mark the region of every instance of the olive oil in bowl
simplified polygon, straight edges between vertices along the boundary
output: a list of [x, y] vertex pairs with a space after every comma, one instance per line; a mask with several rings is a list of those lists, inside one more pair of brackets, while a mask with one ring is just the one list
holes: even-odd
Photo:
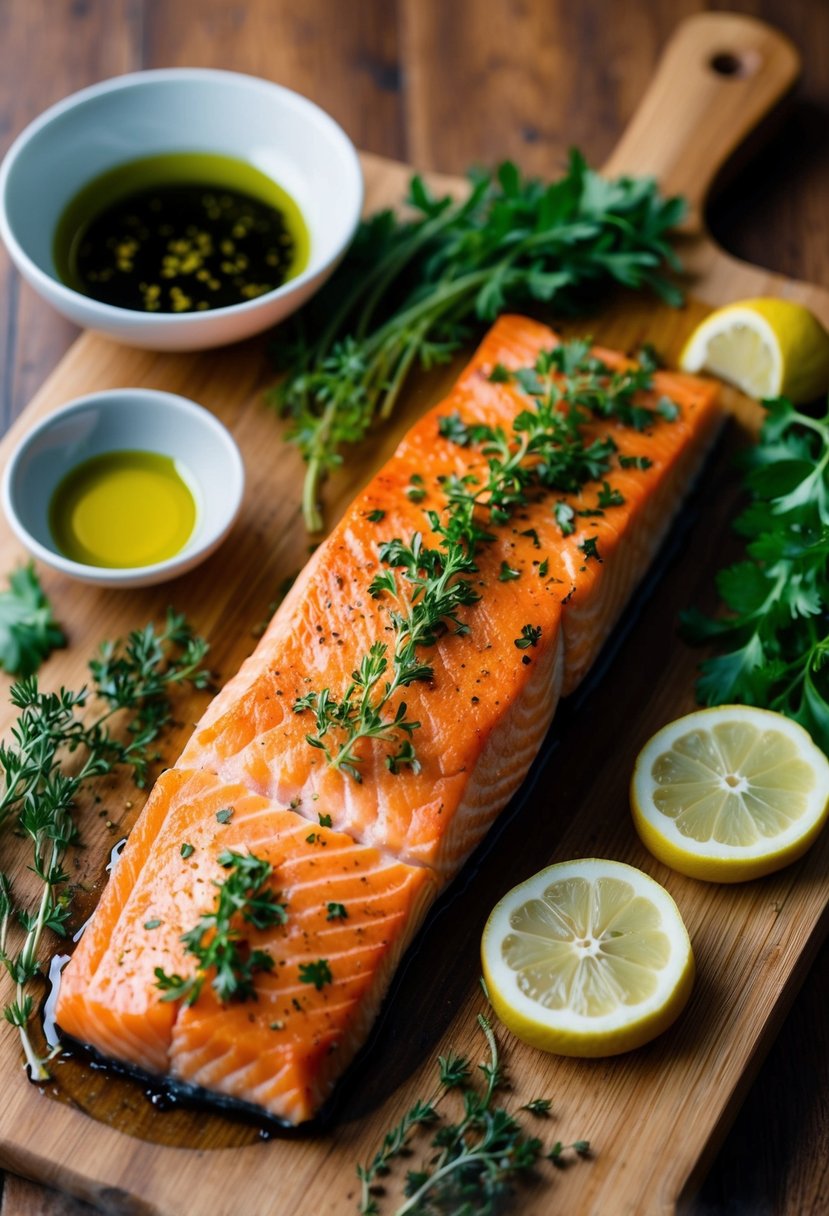
[[53, 249], [56, 270], [66, 285], [105, 304], [142, 312], [185, 313], [225, 308], [250, 301], [271, 292], [300, 273], [308, 262], [309, 240], [306, 226], [297, 204], [277, 183], [253, 166], [231, 157], [209, 153], [182, 152], [148, 157], [122, 164], [89, 182], [69, 203], [58, 222]]
[[189, 484], [189, 477], [178, 461], [151, 451], [124, 450], [103, 453], [81, 462], [60, 481], [52, 496], [49, 509], [49, 524], [55, 544], [67, 558], [86, 565], [110, 568], [130, 568], [154, 565], [180, 553], [193, 534], [197, 517], [196, 501]]

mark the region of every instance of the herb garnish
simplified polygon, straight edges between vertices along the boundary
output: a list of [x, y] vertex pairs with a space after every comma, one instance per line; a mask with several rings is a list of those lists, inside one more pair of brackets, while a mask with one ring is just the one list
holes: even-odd
[[784, 398], [763, 402], [768, 412], [757, 446], [746, 456], [745, 486], [752, 499], [733, 526], [747, 540], [746, 559], [718, 573], [716, 585], [729, 614], [713, 620], [695, 609], [683, 614], [684, 633], [693, 643], [714, 643], [723, 653], [703, 661], [697, 691], [700, 701], [708, 705], [737, 702], [778, 710], [802, 724], [822, 749], [829, 752], [829, 640], [826, 621], [829, 608], [829, 410], [819, 419], [804, 413]]
[[520, 637], [514, 640], [514, 645], [519, 649], [526, 649], [532, 647], [536, 647], [542, 634], [542, 627], [529, 624], [525, 624], [522, 628]]
[[327, 915], [326, 920], [331, 921], [341, 919], [347, 919], [348, 915], [346, 907], [341, 903], [332, 901], [327, 904]]
[[[33, 847], [32, 869], [43, 889], [32, 911], [14, 904], [9, 879], [0, 873], [0, 960], [16, 985], [15, 1000], [4, 1008], [5, 1018], [18, 1028], [31, 1078], [39, 1082], [49, 1079], [48, 1062], [56, 1050], [41, 1058], [27, 1031], [35, 1002], [26, 987], [40, 974], [38, 952], [44, 928], [65, 937], [71, 899], [63, 863], [68, 848], [79, 840], [74, 814], [76, 801], [91, 779], [105, 775], [122, 765], [131, 767], [136, 785], [146, 784], [152, 745], [172, 716], [171, 688], [186, 681], [198, 688], [206, 687], [210, 674], [201, 667], [208, 645], [193, 633], [183, 616], [170, 612], [162, 629], [149, 625], [130, 634], [125, 643], [106, 643], [90, 664], [91, 688], [42, 693], [35, 675], [14, 684], [9, 692], [12, 705], [20, 712], [11, 732], [13, 742], [0, 744], [0, 769], [4, 780], [0, 797], [0, 823], [11, 819]], [[15, 920], [21, 923], [25, 934], [17, 953], [10, 948], [9, 931]], [[122, 710], [126, 715], [124, 738], [112, 733], [109, 721]], [[86, 721], [81, 713], [93, 697], [103, 704], [97, 715]]]
[[589, 169], [581, 155], [573, 150], [564, 177], [549, 185], [523, 178], [513, 164], [503, 163], [494, 173], [473, 176], [471, 193], [462, 203], [433, 196], [419, 176], [411, 179], [409, 202], [418, 218], [403, 222], [387, 210], [363, 222], [340, 269], [313, 301], [278, 336], [277, 358], [289, 375], [271, 394], [275, 404], [292, 420], [290, 435], [308, 464], [302, 506], [309, 531], [323, 527], [318, 504], [320, 484], [325, 475], [342, 462], [342, 447], [362, 440], [376, 419], [388, 419], [410, 371], [447, 362], [469, 337], [470, 325], [492, 321], [500, 312], [536, 302], [570, 313], [614, 282], [633, 289], [651, 288], [662, 298], [677, 304], [681, 296], [662, 271], [678, 264], [665, 236], [685, 213], [682, 199], [662, 199], [652, 179], [621, 178], [609, 182]]
[[216, 970], [210, 984], [223, 1004], [232, 1000], [243, 1001], [256, 997], [254, 978], [256, 972], [273, 970], [274, 960], [270, 954], [260, 949], [247, 950], [239, 920], [259, 930], [287, 922], [287, 905], [279, 900], [279, 895], [267, 885], [274, 869], [269, 862], [254, 855], [224, 850], [217, 857], [218, 864], [227, 871], [227, 877], [214, 883], [218, 890], [213, 911], [203, 914], [194, 928], [181, 935], [181, 940], [198, 964], [195, 974], [185, 978], [178, 974], [168, 975], [161, 966], [155, 968], [156, 986], [163, 991], [163, 1001], [181, 1000], [185, 1006], [192, 1006], [198, 999], [209, 971]]
[[[471, 1083], [472, 1069], [469, 1059], [452, 1053], [438, 1060], [439, 1086], [433, 1099], [416, 1102], [386, 1135], [372, 1162], [356, 1167], [361, 1186], [359, 1216], [380, 1216], [378, 1195], [395, 1159], [410, 1152], [413, 1135], [420, 1128], [436, 1128], [431, 1140], [432, 1152], [421, 1168], [408, 1170], [404, 1186], [405, 1201], [397, 1208], [395, 1216], [435, 1216], [439, 1213], [467, 1213], [471, 1216], [494, 1216], [514, 1194], [516, 1184], [530, 1177], [544, 1150], [540, 1139], [527, 1134], [516, 1116], [494, 1101], [497, 1091], [507, 1086], [494, 1032], [487, 1018], [479, 1013], [478, 1024], [486, 1040], [489, 1057], [477, 1066], [485, 1079], [482, 1092]], [[463, 1098], [463, 1113], [456, 1123], [444, 1121], [437, 1107], [453, 1089]], [[521, 1108], [539, 1116], [549, 1113], [551, 1103], [545, 1099], [534, 1099]], [[546, 1156], [558, 1164], [565, 1147], [558, 1142]], [[582, 1155], [589, 1153], [588, 1141], [576, 1141], [573, 1146]]]
[[313, 985], [318, 992], [325, 986], [333, 982], [333, 976], [327, 959], [319, 959], [314, 962], [299, 964], [299, 978], [301, 982]]
[[234, 813], [234, 808], [230, 807], [225, 807], [216, 812], [215, 818], [219, 823], [224, 825], [229, 823]]
[[[388, 597], [398, 606], [386, 607], [395, 643], [374, 642], [340, 696], [325, 688], [308, 692], [293, 703], [294, 713], [314, 712], [316, 731], [305, 735], [309, 746], [322, 751], [328, 764], [361, 782], [359, 742], [370, 739], [395, 746], [386, 756], [387, 768], [395, 774], [404, 766], [417, 773], [420, 767], [411, 737], [421, 724], [409, 718], [405, 700], [390, 713], [392, 699], [411, 682], [432, 680], [432, 668], [420, 658], [419, 649], [432, 646], [450, 627], [455, 634], [467, 633], [470, 627], [457, 613], [480, 599], [469, 576], [475, 572], [478, 546], [495, 540], [489, 526], [507, 524], [516, 510], [544, 491], [577, 492], [586, 482], [604, 477], [617, 451], [612, 437], [585, 439], [581, 429], [597, 415], [635, 426], [646, 416], [650, 426], [658, 415], [636, 402], [636, 395], [651, 387], [652, 361], [616, 372], [592, 355], [588, 341], [577, 339], [539, 353], [534, 367], [502, 373], [524, 393], [529, 404], [514, 417], [509, 435], [503, 428], [468, 424], [456, 412], [439, 420], [440, 434], [459, 446], [478, 448], [486, 462], [479, 472], [445, 478], [440, 487], [447, 503], [442, 511], [424, 511], [439, 547], [428, 547], [418, 531], [405, 544], [399, 537], [379, 545], [379, 558], [386, 567], [373, 579], [368, 592], [375, 598]], [[563, 502], [554, 506], [560, 529], [572, 531], [573, 509]], [[516, 645], [521, 649], [537, 645], [541, 627], [526, 626]], [[499, 578], [506, 580], [521, 575], [503, 562]], [[585, 555], [599, 559], [594, 540], [585, 542]]]
[[184, 842], [180, 848], [180, 854], [183, 859], [187, 859], [195, 852], [195, 848], [190, 842]]
[[13, 675], [23, 677], [34, 674], [53, 650], [66, 645], [65, 636], [54, 618], [51, 605], [42, 588], [32, 562], [13, 571], [8, 577], [9, 587], [0, 592], [0, 668]]

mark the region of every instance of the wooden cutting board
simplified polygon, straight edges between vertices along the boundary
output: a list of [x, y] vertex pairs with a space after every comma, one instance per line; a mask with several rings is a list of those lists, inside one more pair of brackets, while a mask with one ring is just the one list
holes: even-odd
[[[671, 1213], [701, 1178], [824, 935], [829, 897], [829, 836], [824, 836], [802, 862], [773, 878], [734, 889], [700, 884], [671, 873], [643, 851], [630, 827], [626, 788], [634, 755], [654, 728], [692, 707], [696, 656], [675, 637], [676, 613], [692, 601], [712, 605], [712, 575], [726, 557], [737, 489], [729, 454], [761, 412], [734, 392], [725, 399], [738, 418], [685, 515], [681, 544], [659, 559], [655, 588], [635, 604], [590, 690], [561, 712], [541, 761], [487, 844], [444, 897], [405, 962], [370, 1052], [344, 1086], [331, 1125], [311, 1137], [265, 1141], [214, 1116], [156, 1110], [138, 1087], [58, 1061], [54, 1084], [41, 1091], [24, 1080], [15, 1033], [5, 1022], [0, 1030], [0, 1061], [6, 1081], [0, 1120], [0, 1164], [85, 1197], [107, 1212], [160, 1212], [174, 1216], [350, 1213], [356, 1209], [355, 1163], [371, 1158], [384, 1132], [412, 1103], [434, 1091], [434, 1058], [451, 1047], [482, 1057], [474, 1015], [485, 1006], [478, 985], [477, 939], [488, 910], [505, 889], [546, 862], [587, 855], [614, 857], [639, 866], [668, 886], [687, 920], [699, 967], [690, 1009], [667, 1035], [641, 1051], [610, 1061], [567, 1061], [537, 1053], [502, 1034], [516, 1106], [536, 1095], [553, 1099], [553, 1117], [536, 1125], [546, 1142], [586, 1137], [595, 1145], [594, 1159], [547, 1175], [520, 1199], [521, 1212], [544, 1213], [553, 1205], [578, 1214]], [[0, 446], [3, 460], [32, 421], [78, 394], [130, 383], [181, 392], [209, 407], [232, 428], [245, 458], [249, 481], [243, 513], [230, 541], [199, 571], [162, 588], [124, 592], [85, 588], [42, 570], [45, 586], [70, 637], [70, 647], [49, 660], [42, 673], [44, 687], [82, 683], [87, 659], [101, 640], [122, 635], [175, 604], [211, 640], [213, 667], [226, 679], [247, 654], [280, 584], [304, 562], [308, 550], [298, 507], [302, 467], [261, 395], [271, 377], [264, 340], [209, 354], [173, 356], [131, 351], [89, 334], [79, 339]], [[607, 172], [656, 172], [666, 190], [686, 192], [693, 206], [681, 240], [692, 301], [682, 310], [668, 310], [643, 297], [627, 296], [568, 332], [590, 332], [604, 344], [630, 349], [647, 338], [671, 360], [708, 306], [758, 294], [779, 294], [808, 303], [829, 325], [829, 292], [737, 262], [711, 243], [702, 223], [703, 201], [717, 169], [790, 87], [798, 71], [797, 54], [781, 36], [749, 18], [707, 14], [681, 25]], [[127, 783], [113, 782], [80, 813], [85, 848], [72, 860], [73, 878], [94, 905], [111, 847], [131, 826], [142, 801]], [[401, 432], [451, 379], [455, 369], [419, 383], [388, 430], [349, 457], [346, 470], [326, 488], [330, 521], [391, 450]], [[401, 202], [410, 168], [366, 156], [367, 210]], [[193, 694], [178, 705], [181, 722], [164, 745], [169, 763], [205, 705], [205, 694]], [[18, 890], [26, 889], [26, 854], [7, 833], [4, 862]], [[4, 525], [0, 526], [0, 571], [9, 569], [24, 556]], [[435, 179], [435, 187], [462, 188], [455, 179]], [[5, 733], [13, 717], [5, 709], [0, 726]]]

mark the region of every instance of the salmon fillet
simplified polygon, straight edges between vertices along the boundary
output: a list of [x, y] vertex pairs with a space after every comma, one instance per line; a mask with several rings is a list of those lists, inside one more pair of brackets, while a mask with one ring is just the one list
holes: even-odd
[[[339, 696], [371, 643], [390, 640], [387, 604], [366, 590], [380, 568], [379, 544], [420, 531], [434, 544], [424, 509], [443, 507], [442, 478], [486, 469], [483, 455], [440, 436], [439, 419], [455, 412], [465, 421], [509, 428], [528, 400], [512, 383], [493, 383], [488, 374], [497, 363], [517, 370], [559, 341], [549, 328], [518, 316], [497, 321], [447, 399], [424, 415], [311, 558], [253, 654], [210, 705], [174, 768], [159, 779], [64, 978], [56, 1013], [63, 1029], [119, 1060], [250, 1102], [291, 1123], [310, 1118], [369, 1030], [397, 960], [441, 887], [457, 872], [524, 778], [550, 724], [560, 694], [572, 691], [583, 678], [645, 572], [713, 439], [719, 420], [714, 386], [692, 377], [656, 372], [649, 404], [669, 396], [679, 414], [642, 432], [599, 418], [587, 426], [587, 438], [612, 438], [619, 455], [605, 479], [625, 500], [597, 514], [600, 485], [590, 482], [577, 494], [548, 494], [523, 506], [480, 550], [473, 581], [483, 598], [462, 612], [472, 627], [465, 636], [446, 632], [427, 653], [434, 677], [404, 689], [409, 718], [421, 723], [415, 737], [419, 771], [389, 772], [387, 743], [361, 744], [360, 783], [330, 765], [306, 740], [314, 715], [292, 710], [297, 698], [326, 687]], [[288, 907], [288, 924], [253, 934], [252, 946], [266, 949], [277, 960], [273, 971], [257, 976], [257, 1001], [222, 1005], [206, 985], [194, 1007], [164, 1001], [155, 981], [155, 967], [188, 975], [193, 966], [179, 938], [209, 908], [220, 848], [249, 850], [271, 862]], [[297, 979], [300, 961], [327, 958], [333, 979], [318, 991]], [[551, 509], [554, 500], [572, 507], [574, 530], [565, 537]], [[348, 908], [347, 919], [331, 925], [324, 910], [332, 899]], [[623, 368], [628, 362], [615, 352], [596, 351], [608, 366]], [[535, 644], [521, 650], [516, 644], [528, 624], [535, 630]], [[234, 807], [230, 824], [217, 823], [216, 809]], [[417, 477], [423, 478], [426, 497], [407, 494]], [[185, 863], [179, 850], [184, 839], [196, 847]], [[519, 577], [501, 580], [504, 564]]]
[[[275, 1116], [297, 1124], [310, 1118], [365, 1038], [398, 960], [434, 897], [437, 883], [428, 868], [408, 866], [317, 823], [312, 832], [308, 820], [236, 785], [227, 785], [208, 773], [174, 769], [162, 774], [119, 862], [105, 895], [61, 980], [59, 1020], [62, 1028], [105, 1054], [152, 1073], [169, 1074], [181, 1081], [258, 1105]], [[273, 971], [256, 974], [257, 1000], [223, 1006], [207, 984], [192, 1008], [163, 1001], [155, 980], [156, 966], [171, 974], [192, 972], [180, 937], [212, 906], [215, 881], [224, 876], [216, 857], [222, 850], [249, 851], [273, 864], [287, 923], [249, 934], [250, 948], [266, 950], [274, 959]], [[300, 965], [325, 960], [334, 979], [320, 988], [300, 979]], [[346, 918], [330, 915], [329, 904], [346, 909]], [[182, 857], [182, 844], [194, 847], [188, 858]], [[233, 811], [225, 824], [215, 815]]]

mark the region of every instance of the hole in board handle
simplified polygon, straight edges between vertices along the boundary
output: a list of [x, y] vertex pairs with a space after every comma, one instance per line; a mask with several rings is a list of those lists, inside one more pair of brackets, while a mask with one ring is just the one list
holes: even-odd
[[754, 51], [739, 53], [723, 51], [713, 54], [709, 59], [708, 64], [712, 71], [721, 76], [730, 79], [740, 79], [751, 75], [756, 71], [760, 61], [760, 56]]

